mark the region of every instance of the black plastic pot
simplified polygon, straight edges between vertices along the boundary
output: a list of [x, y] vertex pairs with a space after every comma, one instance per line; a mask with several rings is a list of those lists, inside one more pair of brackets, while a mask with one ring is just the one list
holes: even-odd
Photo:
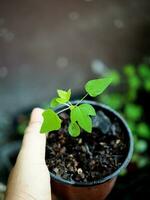
[[[66, 180], [59, 177], [54, 174], [50, 173], [51, 179], [52, 192], [56, 197], [57, 199], [66, 200], [104, 200], [110, 192], [112, 189], [115, 183], [117, 177], [121, 170], [127, 166], [131, 159], [133, 152], [133, 138], [130, 130], [127, 124], [123, 118], [117, 112], [105, 105], [103, 105], [93, 101], [84, 101], [81, 103], [88, 103], [94, 106], [95, 110], [102, 110], [112, 121], [115, 117], [119, 123], [120, 126], [124, 133], [125, 138], [127, 142], [127, 153], [126, 153], [124, 161], [120, 167], [115, 171], [111, 174], [97, 181], [93, 182], [80, 183], [76, 182], [71, 182]], [[56, 109], [56, 111], [60, 111], [65, 108], [65, 106], [61, 106]], [[72, 104], [74, 104], [78, 103], [78, 101], [73, 101]]]

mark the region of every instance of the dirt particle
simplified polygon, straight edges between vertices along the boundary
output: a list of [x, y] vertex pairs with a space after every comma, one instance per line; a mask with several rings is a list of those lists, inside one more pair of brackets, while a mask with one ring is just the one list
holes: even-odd
[[79, 173], [77, 174], [82, 174], [82, 172], [83, 172], [81, 168], [78, 168], [77, 172]]

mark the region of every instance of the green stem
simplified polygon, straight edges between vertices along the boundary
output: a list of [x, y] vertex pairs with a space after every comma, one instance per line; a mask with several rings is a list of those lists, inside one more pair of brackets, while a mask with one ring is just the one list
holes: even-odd
[[84, 96], [83, 97], [75, 106], [78, 106], [88, 95], [88, 93]]
[[66, 103], [62, 103], [65, 105], [69, 107], [70, 107], [70, 104]]
[[72, 105], [72, 103], [70, 101], [68, 102], [71, 107]]
[[[69, 101], [70, 105], [68, 104], [63, 104], [65, 105], [69, 106], [68, 107], [56, 113], [59, 114], [67, 110], [69, 110], [72, 105], [71, 101], [70, 103]], [[88, 95], [88, 93], [84, 96], [83, 97], [75, 106], [78, 106]]]
[[59, 111], [59, 112], [56, 113], [59, 114], [65, 111], [70, 109], [70, 107], [68, 107], [64, 109]]

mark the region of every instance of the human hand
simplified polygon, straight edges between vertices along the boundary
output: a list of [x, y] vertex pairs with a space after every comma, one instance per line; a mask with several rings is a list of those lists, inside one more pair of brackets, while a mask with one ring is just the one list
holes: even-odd
[[45, 163], [45, 155], [46, 135], [44, 134], [40, 134], [40, 130], [43, 119], [42, 116], [43, 109], [36, 108], [32, 112], [30, 121], [25, 133], [23, 140], [21, 149], [18, 156], [16, 163], [10, 175], [8, 182], [7, 190], [5, 200], [51, 200], [50, 175], [48, 169]]

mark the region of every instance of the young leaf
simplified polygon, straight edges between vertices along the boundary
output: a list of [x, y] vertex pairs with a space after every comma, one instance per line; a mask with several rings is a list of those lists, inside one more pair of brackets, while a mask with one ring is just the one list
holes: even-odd
[[76, 122], [73, 123], [71, 122], [68, 129], [69, 130], [69, 134], [73, 137], [76, 137], [80, 135], [80, 128]]
[[61, 90], [57, 90], [58, 96], [59, 96], [58, 101], [58, 103], [61, 98], [62, 100], [63, 101], [68, 102], [70, 100], [71, 94], [71, 89], [67, 90], [69, 91]]
[[95, 110], [93, 106], [89, 104], [81, 104], [79, 107], [81, 111], [87, 115], [96, 116], [96, 114]]
[[95, 97], [99, 95], [110, 85], [113, 80], [112, 78], [108, 77], [107, 78], [97, 79], [88, 81], [85, 86], [85, 89], [88, 94], [93, 97]]
[[[84, 108], [83, 110], [83, 106], [79, 105], [80, 106], [77, 106], [73, 109], [71, 111], [71, 121], [72, 123], [77, 122], [78, 122], [79, 126], [87, 132], [91, 133], [92, 129], [92, 121], [90, 117], [89, 116], [88, 111], [85, 112], [86, 109]], [[93, 116], [93, 113], [92, 114]]]
[[56, 100], [59, 104], [63, 104], [68, 102], [68, 100], [60, 98], [56, 98]]
[[50, 105], [52, 108], [57, 107], [60, 103], [55, 100], [58, 98], [55, 98], [51, 100]]
[[40, 133], [47, 133], [51, 131], [58, 130], [60, 129], [61, 125], [61, 120], [57, 114], [52, 110], [50, 109], [48, 109], [44, 111], [42, 115], [43, 115], [44, 120], [41, 128]]

